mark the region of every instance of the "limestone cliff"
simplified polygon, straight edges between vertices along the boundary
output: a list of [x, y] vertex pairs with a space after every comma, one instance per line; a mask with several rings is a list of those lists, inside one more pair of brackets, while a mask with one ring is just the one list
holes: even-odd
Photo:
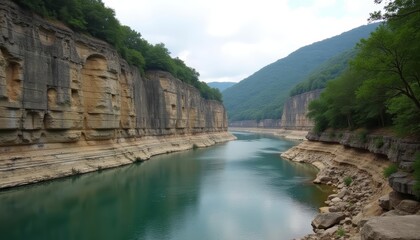
[[308, 112], [308, 106], [311, 101], [318, 98], [322, 90], [317, 89], [319, 90], [315, 90], [290, 97], [284, 105], [283, 110], [281, 121], [281, 127], [285, 129], [302, 130], [309, 130], [315, 125], [306, 115]]
[[[204, 146], [216, 142], [233, 139], [227, 132], [227, 115], [222, 103], [201, 98], [199, 91], [164, 72], [149, 72], [142, 76], [136, 68], [127, 64], [110, 45], [100, 40], [76, 33], [59, 23], [47, 21], [22, 10], [11, 1], [1, 0], [0, 9], [0, 168], [2, 175], [0, 187], [22, 184], [26, 181], [11, 181], [5, 185], [1, 183], [9, 181], [10, 170], [16, 171], [43, 165], [51, 167], [47, 160], [38, 162], [25, 158], [58, 159], [64, 164], [66, 157], [57, 154], [66, 147], [76, 147], [74, 154], [83, 154], [76, 150], [78, 146], [93, 146], [101, 146], [102, 150], [109, 144], [130, 142], [129, 146], [134, 146], [147, 137], [155, 137], [153, 141], [163, 141], [161, 136], [166, 136], [170, 139], [176, 139], [172, 148], [160, 149], [159, 153], [190, 148], [195, 144]], [[146, 148], [137, 151], [139, 158], [149, 157], [152, 153]], [[40, 180], [59, 176], [46, 172], [44, 177], [34, 177]], [[127, 151], [133, 156], [127, 157], [130, 161], [137, 158], [136, 151]], [[56, 149], [46, 155], [38, 152], [47, 149]], [[205, 133], [209, 136], [206, 140], [196, 135]], [[176, 145], [176, 141], [184, 141], [184, 146]], [[114, 145], [109, 155], [116, 154]], [[38, 151], [32, 157], [30, 151]], [[68, 171], [59, 174], [68, 176]], [[80, 155], [82, 160], [88, 157]], [[14, 172], [13, 177], [20, 175]], [[103, 167], [109, 166], [104, 163]]]
[[413, 166], [416, 154], [420, 152], [420, 143], [418, 139], [406, 139], [397, 137], [379, 132], [377, 133], [373, 132], [369, 134], [363, 131], [350, 132], [348, 131], [328, 131], [321, 134], [316, 134], [310, 131], [306, 139], [313, 141], [319, 141], [327, 143], [332, 143], [339, 144], [346, 147], [350, 147], [362, 151], [368, 151], [374, 154], [384, 156], [390, 161], [397, 165], [401, 169], [405, 172], [399, 172], [392, 175], [389, 179], [390, 186], [396, 191], [400, 193], [414, 195], [414, 191], [413, 188], [415, 181], [409, 173], [413, 171]]
[[306, 131], [311, 130], [314, 124], [306, 115], [308, 112], [308, 106], [311, 101], [318, 98], [322, 90], [318, 89], [319, 90], [315, 90], [290, 97], [284, 105], [283, 109], [283, 113], [280, 119], [265, 119], [257, 121], [258, 120], [245, 120], [241, 121], [229, 122], [229, 127], [256, 128], [278, 128], [290, 130], [302, 130]]

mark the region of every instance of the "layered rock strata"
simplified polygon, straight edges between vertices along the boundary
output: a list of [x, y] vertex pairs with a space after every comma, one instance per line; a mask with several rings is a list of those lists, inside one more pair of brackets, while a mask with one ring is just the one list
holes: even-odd
[[[327, 206], [320, 209], [320, 214], [313, 222], [315, 233], [304, 237], [303, 239], [341, 239], [337, 232], [341, 232], [347, 239], [351, 236], [359, 235], [360, 228], [368, 217], [380, 215], [383, 211], [377, 200], [382, 196], [391, 192], [391, 188], [388, 186], [387, 181], [382, 175], [382, 170], [390, 164], [384, 156], [383, 156], [347, 147], [337, 144], [309, 141], [305, 141], [281, 154], [283, 158], [298, 162], [304, 162], [312, 164], [321, 170], [314, 182], [331, 185], [335, 187], [335, 193], [329, 196], [326, 202]], [[319, 228], [319, 219], [326, 219], [329, 225]], [[332, 212], [341, 218], [333, 218], [328, 215]]]
[[308, 106], [311, 101], [318, 98], [323, 90], [319, 89], [315, 90], [290, 97], [284, 105], [282, 114], [281, 119], [272, 119], [254, 120], [250, 120], [234, 121], [229, 123], [229, 127], [256, 128], [279, 128], [289, 130], [307, 131], [311, 129], [314, 125], [313, 121], [312, 121], [306, 116], [308, 112]]
[[281, 120], [281, 127], [285, 129], [296, 130], [310, 130], [314, 125], [313, 121], [310, 120], [307, 116], [308, 110], [308, 106], [311, 101], [318, 98], [323, 90], [319, 89], [297, 95], [289, 98], [284, 105]]
[[[110, 45], [100, 40], [76, 33], [59, 23], [52, 23], [22, 10], [11, 1], [1, 0], [0, 11], [0, 187], [7, 187], [92, 170], [96, 168], [114, 166], [129, 163], [136, 159], [145, 159], [155, 154], [190, 148], [194, 145], [204, 146], [233, 139], [227, 132], [227, 118], [225, 109], [221, 103], [203, 99], [195, 88], [176, 79], [168, 73], [159, 71], [149, 72], [142, 76], [137, 68], [127, 64]], [[83, 167], [72, 166], [74, 162], [82, 162]], [[19, 180], [20, 172], [24, 178]], [[149, 143], [154, 147], [146, 147]]]
[[350, 131], [327, 131], [320, 134], [309, 132], [307, 136], [308, 140], [315, 141], [321, 141], [327, 143], [337, 143], [344, 146], [366, 151], [386, 157], [386, 159], [397, 165], [403, 172], [399, 172], [392, 175], [389, 179], [389, 184], [394, 190], [403, 194], [407, 194], [414, 195], [414, 179], [410, 173], [413, 171], [413, 165], [417, 154], [420, 153], [420, 143], [418, 139], [412, 139], [408, 138], [404, 139], [382, 133], [368, 133], [364, 131], [348, 132]]
[[[391, 164], [386, 155], [370, 152], [365, 149], [351, 147], [330, 141], [305, 141], [283, 153], [282, 157], [293, 161], [310, 163], [320, 169], [317, 177], [313, 182], [331, 185], [335, 187], [335, 193], [329, 196], [326, 202], [327, 206], [320, 209], [320, 214], [314, 219], [313, 224], [315, 233], [306, 236], [301, 239], [360, 239], [364, 240], [371, 239], [420, 239], [416, 228], [420, 228], [419, 216], [420, 212], [420, 202], [416, 201], [414, 197], [397, 191], [383, 175], [383, 170]], [[409, 141], [395, 141], [401, 144]], [[400, 234], [401, 229], [405, 229], [404, 234]], [[367, 135], [366, 139], [375, 138]], [[408, 148], [405, 153], [413, 151]], [[385, 139], [384, 144], [390, 144]], [[369, 146], [368, 139], [365, 144]], [[356, 145], [355, 141], [349, 141]]]

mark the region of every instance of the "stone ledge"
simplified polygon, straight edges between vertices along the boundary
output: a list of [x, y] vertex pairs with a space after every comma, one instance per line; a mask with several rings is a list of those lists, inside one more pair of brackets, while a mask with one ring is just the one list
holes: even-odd
[[361, 238], [364, 240], [375, 240], [373, 239], [390, 240], [400, 239], [409, 240], [420, 240], [420, 215], [409, 215], [407, 216], [399, 216], [377, 217], [368, 220], [365, 224], [361, 230]]
[[74, 175], [120, 166], [147, 160], [156, 155], [191, 149], [195, 147], [207, 147], [219, 143], [234, 140], [234, 136], [227, 132], [219, 132], [215, 133], [207, 133], [192, 135], [173, 136], [147, 137], [135, 140], [131, 139], [119, 139], [119, 141], [99, 141], [69, 144], [56, 145], [52, 146], [46, 145], [37, 148], [34, 152], [34, 146], [21, 146], [14, 148], [10, 147], [0, 155], [0, 188], [8, 188]]

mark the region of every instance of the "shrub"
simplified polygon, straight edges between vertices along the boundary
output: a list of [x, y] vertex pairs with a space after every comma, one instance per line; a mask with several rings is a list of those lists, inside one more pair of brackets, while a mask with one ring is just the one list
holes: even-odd
[[367, 142], [367, 138], [368, 132], [366, 129], [361, 130], [358, 134], [358, 137], [359, 141], [363, 142], [361, 143], [365, 143]]
[[350, 176], [346, 176], [343, 180], [345, 185], [348, 186], [352, 183], [353, 180], [352, 179]]
[[336, 232], [336, 235], [339, 237], [344, 237], [345, 235], [346, 234], [344, 229], [340, 226]]
[[136, 163], [142, 163], [143, 161], [140, 157], [136, 157], [133, 162]]
[[396, 173], [398, 170], [398, 166], [395, 164], [391, 164], [391, 165], [387, 167], [383, 170], [383, 174], [385, 178], [387, 178], [394, 173]]
[[197, 144], [193, 144], [192, 149], [194, 149], [194, 150], [199, 148]]
[[381, 148], [384, 144], [383, 137], [378, 137], [374, 139], [374, 144], [376, 148]]

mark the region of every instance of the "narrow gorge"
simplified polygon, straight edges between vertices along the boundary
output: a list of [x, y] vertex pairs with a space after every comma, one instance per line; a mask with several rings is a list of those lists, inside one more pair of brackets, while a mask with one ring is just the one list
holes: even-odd
[[130, 65], [106, 42], [75, 32], [58, 22], [45, 20], [32, 13], [24, 11], [11, 1], [1, 1], [0, 12], [0, 188], [10, 187], [127, 164], [148, 159], [153, 155], [211, 145], [220, 142], [232, 140], [233, 136], [227, 132], [227, 115], [224, 107], [220, 102], [203, 99], [197, 89], [175, 78], [167, 72], [152, 71], [141, 74], [137, 68]]

